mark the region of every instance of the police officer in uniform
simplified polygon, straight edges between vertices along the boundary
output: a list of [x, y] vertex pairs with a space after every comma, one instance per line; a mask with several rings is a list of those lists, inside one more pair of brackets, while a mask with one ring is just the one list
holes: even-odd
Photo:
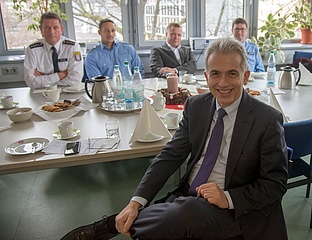
[[46, 86], [55, 84], [62, 85], [75, 85], [82, 81], [83, 73], [83, 58], [82, 60], [80, 45], [74, 41], [63, 36], [62, 35], [64, 27], [62, 26], [60, 16], [53, 12], [46, 12], [41, 17], [39, 29], [40, 28], [43, 38], [28, 46], [25, 53], [24, 70], [24, 78], [27, 85], [33, 89], [42, 88]]
[[265, 71], [258, 47], [254, 44], [246, 41], [246, 39], [248, 32], [248, 26], [246, 20], [242, 18], [238, 18], [233, 21], [232, 26], [232, 31], [233, 35], [238, 41], [242, 42], [246, 50], [247, 54], [249, 71], [254, 72], [263, 72]]

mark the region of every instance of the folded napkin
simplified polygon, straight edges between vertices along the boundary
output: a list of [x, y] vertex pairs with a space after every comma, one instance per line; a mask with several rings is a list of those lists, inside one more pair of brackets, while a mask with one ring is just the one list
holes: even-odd
[[312, 85], [312, 75], [310, 71], [300, 62], [299, 63], [299, 68], [301, 72], [301, 76], [300, 80], [298, 84], [301, 85]]
[[130, 144], [136, 141], [146, 142], [150, 142], [157, 139], [161, 140], [161, 137], [167, 137], [171, 138], [172, 136], [163, 123], [147, 99], [145, 99], [139, 117], [136, 127], [129, 142]]
[[283, 116], [283, 121], [285, 122], [289, 122], [290, 120], [290, 118], [286, 116], [285, 115], [275, 95], [271, 87], [270, 89], [270, 105], [273, 106], [273, 107], [281, 112]]
[[[92, 103], [89, 101], [83, 96], [82, 95], [79, 99], [80, 103], [77, 107], [67, 110], [59, 112], [50, 112], [42, 110], [42, 106], [41, 106], [38, 108], [33, 110], [33, 112], [42, 118], [48, 121], [54, 122], [58, 122], [62, 121], [67, 120], [74, 116], [80, 111], [87, 111], [98, 106], [98, 104]], [[47, 103], [43, 105], [51, 104], [53, 103]], [[76, 99], [70, 99], [73, 101]]]

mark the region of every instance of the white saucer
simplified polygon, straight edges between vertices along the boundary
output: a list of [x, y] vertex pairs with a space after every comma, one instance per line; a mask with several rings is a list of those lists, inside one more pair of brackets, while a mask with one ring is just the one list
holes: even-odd
[[75, 137], [79, 135], [80, 135], [80, 130], [78, 129], [73, 129], [73, 135], [69, 137], [63, 137], [61, 136], [59, 131], [55, 132], [53, 135], [53, 137], [61, 140], [70, 139]]
[[206, 79], [204, 75], [196, 75], [192, 77], [194, 78], [193, 79], [196, 81], [206, 81]]
[[62, 92], [67, 93], [81, 93], [85, 92], [85, 89], [75, 90], [68, 88], [64, 88], [63, 87]]
[[138, 141], [140, 142], [147, 143], [159, 141], [163, 139], [165, 137], [163, 136], [159, 136], [158, 138], [152, 139], [139, 139]]
[[175, 130], [179, 128], [177, 127], [175, 127], [171, 128], [167, 127], [168, 130]]
[[195, 80], [191, 80], [193, 81], [186, 83], [187, 82], [183, 81], [184, 84], [191, 85], [196, 84], [197, 81]]
[[0, 102], [0, 110], [5, 110], [14, 108], [20, 104], [17, 102], [13, 102], [13, 105], [10, 107], [4, 107]]

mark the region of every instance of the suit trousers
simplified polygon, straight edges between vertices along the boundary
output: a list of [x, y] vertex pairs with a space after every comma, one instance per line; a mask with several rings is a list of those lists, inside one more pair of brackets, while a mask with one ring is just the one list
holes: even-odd
[[184, 239], [188, 238], [195, 239], [222, 239], [234, 237], [242, 234], [238, 220], [234, 218], [234, 210], [225, 209], [221, 209], [214, 205], [209, 203], [202, 198], [198, 198], [191, 196], [182, 196], [175, 199], [171, 202], [159, 203], [149, 206], [141, 210], [137, 218], [134, 222], [130, 230], [132, 239]]

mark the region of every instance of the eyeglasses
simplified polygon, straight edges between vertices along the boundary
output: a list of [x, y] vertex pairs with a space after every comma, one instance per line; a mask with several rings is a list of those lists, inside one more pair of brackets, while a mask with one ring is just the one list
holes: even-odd
[[248, 29], [245, 28], [234, 28], [233, 30], [237, 32], [241, 31], [244, 32]]

